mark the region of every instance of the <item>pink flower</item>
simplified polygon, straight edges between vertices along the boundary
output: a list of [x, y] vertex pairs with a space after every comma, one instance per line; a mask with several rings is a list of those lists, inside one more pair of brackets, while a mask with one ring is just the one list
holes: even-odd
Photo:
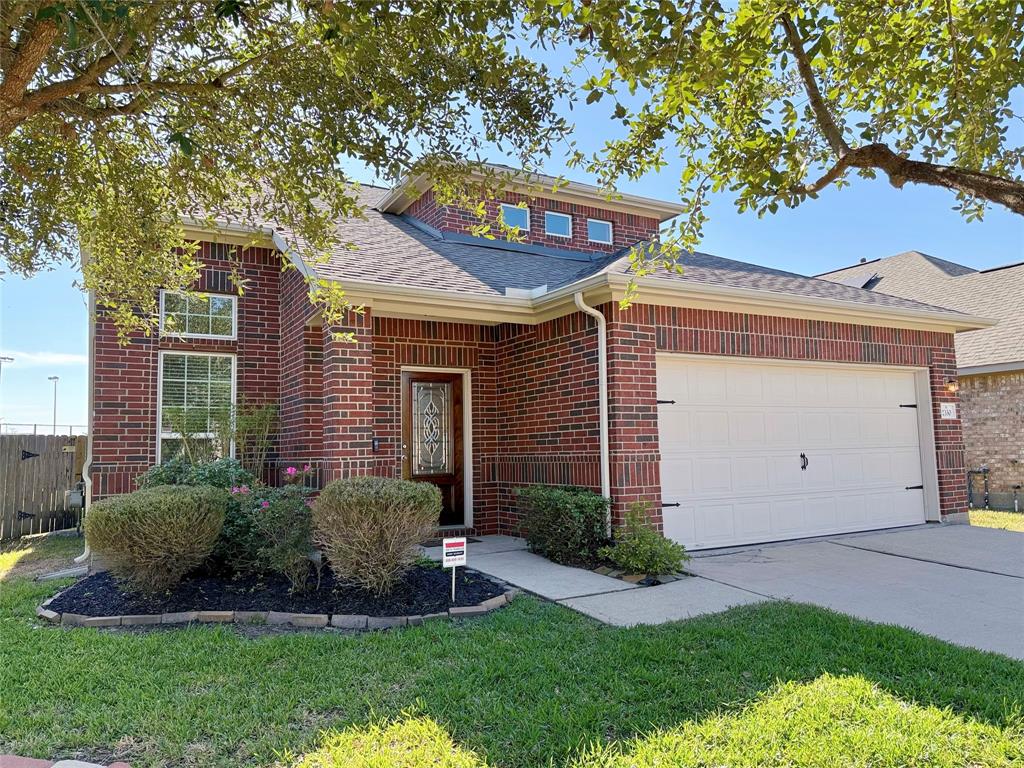
[[303, 472], [310, 472], [311, 468], [311, 466], [309, 464], [305, 464], [303, 467]]
[[230, 491], [233, 494], [238, 494], [240, 491], [239, 487], [235, 486], [233, 486]]
[[238, 492], [241, 494], [248, 494], [250, 490], [248, 486], [247, 485], [243, 485], [238, 488]]
[[296, 468], [292, 466], [291, 466], [286, 469], [286, 474], [290, 476], [294, 476], [297, 472]]
[[307, 507], [312, 507], [315, 500], [311, 499], [307, 499], [306, 498], [305, 503]]
[[265, 500], [261, 502], [261, 507], [265, 509], [270, 507], [270, 502]]

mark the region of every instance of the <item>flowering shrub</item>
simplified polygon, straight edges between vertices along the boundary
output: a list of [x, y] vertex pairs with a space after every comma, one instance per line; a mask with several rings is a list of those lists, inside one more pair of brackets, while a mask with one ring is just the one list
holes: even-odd
[[260, 488], [253, 492], [243, 486], [237, 489], [236, 498], [243, 499], [243, 507], [258, 538], [257, 555], [258, 561], [262, 567], [282, 574], [290, 581], [292, 591], [302, 591], [307, 587], [313, 549], [311, 515], [308, 494], [301, 485], [287, 485], [280, 488]]
[[287, 466], [281, 473], [283, 483], [287, 485], [307, 485], [307, 480], [314, 476], [315, 471], [308, 462], [300, 468], [296, 466]]

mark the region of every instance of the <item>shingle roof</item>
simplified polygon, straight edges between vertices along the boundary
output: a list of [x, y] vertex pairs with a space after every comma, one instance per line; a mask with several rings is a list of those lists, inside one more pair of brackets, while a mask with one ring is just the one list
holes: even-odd
[[873, 291], [947, 307], [966, 313], [989, 317], [999, 321], [996, 326], [957, 334], [956, 345], [958, 364], [962, 368], [1024, 361], [1024, 263], [997, 269], [981, 271], [914, 251], [856, 265], [821, 275], [824, 280], [844, 280], [851, 277], [877, 275], [870, 287]]
[[[365, 210], [365, 218], [349, 218], [338, 222], [338, 235], [344, 245], [335, 248], [326, 262], [314, 266], [319, 276], [340, 281], [355, 280], [385, 285], [444, 290], [459, 294], [504, 296], [507, 288], [530, 290], [546, 285], [550, 291], [601, 273], [628, 274], [630, 270], [628, 253], [597, 257], [589, 261], [583, 253], [570, 258], [526, 252], [492, 241], [473, 243], [451, 241], [418, 227], [405, 217], [379, 212], [373, 207], [388, 190], [365, 186], [358, 191]], [[917, 310], [936, 310], [955, 315], [959, 313], [904, 298], [895, 297], [752, 264], [695, 252], [682, 258], [683, 274], [663, 272], [651, 276], [673, 282], [727, 286], [826, 299], [872, 307]]]

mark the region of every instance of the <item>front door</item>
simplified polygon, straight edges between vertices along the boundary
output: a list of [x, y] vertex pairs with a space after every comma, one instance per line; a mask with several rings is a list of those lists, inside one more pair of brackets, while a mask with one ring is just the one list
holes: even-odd
[[402, 402], [403, 478], [429, 482], [441, 489], [442, 507], [439, 524], [443, 526], [460, 526], [465, 524], [464, 505], [463, 444], [463, 409], [462, 375], [457, 373], [429, 372], [402, 372]]

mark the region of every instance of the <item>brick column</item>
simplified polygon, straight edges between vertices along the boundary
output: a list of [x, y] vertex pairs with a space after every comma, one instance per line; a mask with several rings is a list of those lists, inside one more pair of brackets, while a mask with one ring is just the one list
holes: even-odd
[[[951, 335], [947, 346], [933, 349], [930, 356], [929, 367], [930, 386], [932, 398], [932, 411], [939, 492], [939, 507], [944, 520], [955, 521], [967, 511], [965, 449], [962, 433], [962, 418], [958, 393], [948, 392], [946, 380], [957, 377], [957, 368]], [[940, 419], [941, 403], [955, 403], [957, 407], [957, 419]]]
[[[372, 356], [373, 326], [370, 309], [366, 309], [362, 314], [348, 313], [344, 325], [324, 328], [323, 391], [323, 446], [326, 481], [348, 476], [373, 474], [372, 438], [373, 426], [373, 373]], [[351, 340], [341, 339], [336, 335], [350, 333], [355, 337]]]
[[652, 522], [661, 527], [660, 461], [656, 396], [656, 334], [652, 307], [635, 305], [625, 310], [620, 309], [617, 304], [605, 304], [601, 309], [607, 318], [608, 344], [608, 374], [609, 430], [613, 524], [620, 524], [629, 505], [637, 501], [649, 501]]

